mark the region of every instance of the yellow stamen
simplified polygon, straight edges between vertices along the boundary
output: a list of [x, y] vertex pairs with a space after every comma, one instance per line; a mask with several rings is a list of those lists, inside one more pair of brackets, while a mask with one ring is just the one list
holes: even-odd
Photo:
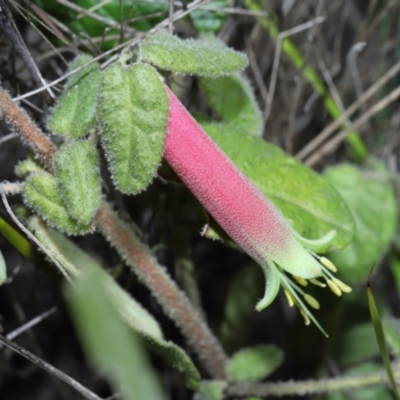
[[325, 288], [326, 286], [327, 285], [321, 282], [316, 279], [309, 279], [310, 282], [315, 285], [319, 287]]
[[317, 310], [320, 309], [320, 305], [318, 301], [313, 297], [307, 294], [305, 294], [304, 297], [305, 301], [312, 307]]
[[289, 307], [293, 307], [294, 305], [294, 301], [292, 295], [291, 296], [290, 292], [285, 289], [284, 288], [284, 292], [286, 296], [289, 306]]
[[337, 272], [337, 268], [336, 267], [330, 260], [325, 257], [320, 257], [319, 262], [329, 270], [332, 272], [336, 273]]
[[340, 297], [342, 293], [339, 287], [331, 280], [327, 279], [327, 283], [329, 287], [333, 293]]
[[303, 315], [304, 321], [306, 326], [310, 325], [310, 319], [306, 313], [302, 310], [300, 310], [302, 317]]
[[342, 292], [349, 293], [352, 291], [352, 288], [344, 283], [340, 280], [336, 278], [334, 278], [333, 281], [340, 289]]
[[293, 275], [293, 279], [299, 284], [304, 287], [308, 285], [308, 282], [304, 279], [297, 276]]

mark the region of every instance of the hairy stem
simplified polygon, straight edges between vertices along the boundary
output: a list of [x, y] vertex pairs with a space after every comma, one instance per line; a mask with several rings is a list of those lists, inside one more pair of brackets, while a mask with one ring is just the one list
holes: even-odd
[[[299, 396], [344, 390], [348, 390], [371, 386], [382, 385], [386, 385], [389, 383], [387, 375], [385, 371], [381, 370], [376, 372], [362, 375], [331, 378], [327, 379], [269, 383], [231, 383], [225, 390], [225, 396], [237, 396], [242, 397], [253, 396], [262, 397], [275, 396], [279, 397], [284, 396]], [[400, 367], [398, 363], [393, 363], [395, 378], [400, 380]]]
[[[141, 280], [151, 291], [162, 307], [164, 311], [178, 326], [187, 340], [193, 347], [204, 364], [205, 368], [212, 378], [221, 379], [225, 377], [225, 371], [226, 357], [220, 345], [208, 327], [182, 291], [177, 286], [163, 267], [159, 265], [149, 249], [126, 224], [125, 225], [104, 201], [96, 215], [96, 222], [99, 229], [131, 267]], [[56, 151], [52, 143], [27, 115], [0, 86], [0, 114], [24, 140], [27, 145], [41, 158], [49, 169], [53, 170], [53, 159]]]
[[140, 279], [151, 291], [167, 315], [174, 320], [192, 346], [197, 352], [211, 376], [220, 377], [225, 377], [225, 356], [221, 347], [186, 296], [169, 276], [166, 270], [158, 264], [157, 260], [152, 255], [148, 247], [141, 242], [130, 228], [118, 218], [108, 205], [103, 203], [98, 212], [96, 218], [99, 229], [103, 234], [118, 251], [121, 256], [133, 269]]

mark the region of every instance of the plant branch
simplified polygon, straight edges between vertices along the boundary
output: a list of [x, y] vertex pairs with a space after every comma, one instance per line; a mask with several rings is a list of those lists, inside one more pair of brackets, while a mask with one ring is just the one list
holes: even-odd
[[[379, 385], [385, 385], [389, 384], [387, 375], [384, 370], [362, 375], [339, 377], [317, 380], [265, 383], [230, 383], [226, 388], [224, 394], [228, 397], [246, 397], [251, 396], [262, 397], [275, 396], [279, 397], [284, 396], [300, 396], [337, 391], [356, 389], [364, 387]], [[392, 364], [396, 380], [400, 379], [400, 364], [397, 362]]]
[[[176, 324], [197, 353], [211, 377], [217, 379], [225, 378], [225, 371], [226, 357], [220, 345], [208, 327], [182, 291], [177, 286], [163, 267], [159, 265], [149, 249], [126, 224], [121, 221], [117, 215], [104, 201], [97, 214], [96, 219], [98, 228], [117, 250], [121, 256], [151, 291], [160, 304], [164, 311]], [[56, 150], [50, 141], [27, 115], [10, 97], [4, 90], [0, 87], [0, 114], [15, 130], [19, 135], [25, 139], [25, 143], [43, 160], [49, 169], [53, 170], [53, 160]]]
[[108, 205], [103, 203], [98, 212], [96, 218], [99, 229], [112, 245], [116, 248], [120, 255], [132, 268], [139, 278], [151, 291], [165, 312], [176, 324], [193, 347], [204, 364], [211, 376], [220, 378], [225, 376], [225, 368], [226, 358], [221, 347], [207, 326], [184, 293], [180, 290], [164, 268], [160, 266], [148, 247], [139, 240], [133, 230], [118, 218]]

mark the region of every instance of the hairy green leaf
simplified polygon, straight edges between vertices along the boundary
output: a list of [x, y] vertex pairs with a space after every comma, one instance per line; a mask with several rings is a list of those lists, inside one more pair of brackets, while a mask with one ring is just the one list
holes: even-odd
[[140, 46], [139, 51], [139, 59], [147, 62], [163, 70], [169, 70], [177, 73], [204, 76], [218, 77], [230, 74], [244, 69], [248, 63], [247, 57], [245, 55], [227, 47], [222, 43], [214, 38], [208, 39], [192, 39], [182, 40], [175, 36], [165, 33], [158, 33], [148, 37]]
[[28, 158], [18, 163], [18, 165], [16, 166], [14, 171], [17, 176], [22, 178], [32, 173], [42, 172], [44, 171], [40, 166], [40, 165], [30, 158]]
[[[97, 63], [93, 63], [78, 72], [70, 76], [67, 82], [64, 93], [58, 100], [56, 105], [53, 109], [47, 123], [49, 129], [55, 133], [73, 139], [77, 139], [85, 135], [94, 126], [96, 109], [98, 88], [100, 80], [100, 71]], [[69, 67], [69, 72], [91, 61], [92, 57], [88, 55], [80, 55], [73, 60]]]
[[63, 203], [57, 188], [57, 181], [53, 176], [47, 173], [38, 173], [31, 176], [25, 181], [23, 193], [25, 203], [44, 218], [50, 226], [54, 227], [61, 231], [71, 235], [85, 234], [93, 230], [93, 227], [89, 225], [76, 222], [69, 214]]
[[395, 231], [397, 220], [397, 203], [391, 186], [387, 181], [384, 172], [362, 171], [356, 167], [348, 164], [344, 164], [330, 169], [324, 175], [339, 192], [349, 207], [355, 223], [355, 232], [353, 240], [345, 249], [330, 253], [329, 258], [340, 267], [338, 275], [350, 283], [366, 279], [373, 264], [378, 262], [386, 250]]
[[200, 390], [194, 395], [194, 400], [223, 400], [223, 393], [226, 386], [228, 382], [220, 381], [202, 381], [200, 384]]
[[352, 238], [354, 227], [352, 217], [345, 203], [331, 184], [321, 176], [285, 153], [281, 149], [266, 142], [261, 138], [250, 135], [245, 132], [238, 132], [231, 125], [217, 124], [210, 124], [203, 126], [211, 137], [245, 175], [267, 196], [289, 221], [297, 233], [307, 239], [318, 239], [334, 229], [337, 233], [330, 244], [332, 250], [342, 248], [348, 244]]
[[223, 123], [229, 123], [232, 127], [238, 131], [243, 131], [256, 136], [262, 136], [263, 124], [261, 112], [255, 98], [253, 90], [248, 81], [239, 74], [234, 74], [229, 76], [213, 79], [204, 77], [199, 80], [200, 85], [206, 96], [209, 103], [216, 114], [222, 119]]
[[260, 345], [254, 347], [243, 349], [234, 354], [227, 364], [227, 371], [229, 378], [230, 378], [236, 381], [257, 381], [266, 377], [279, 367], [283, 361], [284, 355], [283, 351], [273, 345]]
[[144, 351], [138, 338], [129, 329], [115, 312], [110, 300], [103, 289], [103, 276], [100, 269], [88, 269], [77, 283], [75, 288], [67, 287], [67, 298], [75, 324], [85, 350], [94, 367], [102, 372], [104, 372], [113, 385], [116, 391], [121, 391], [123, 398], [129, 400], [146, 399], [159, 400], [164, 399], [161, 389], [154, 372], [151, 368]]
[[60, 195], [71, 217], [80, 223], [87, 225], [92, 221], [101, 203], [101, 186], [97, 151], [95, 145], [89, 141], [78, 141], [63, 146], [57, 153], [55, 157], [55, 174]]
[[198, 371], [184, 350], [170, 341], [166, 341], [158, 323], [153, 317], [109, 276], [102, 269], [98, 262], [83, 251], [63, 235], [53, 229], [48, 227], [37, 217], [33, 217], [30, 222], [30, 226], [33, 232], [38, 239], [69, 274], [78, 279], [84, 271], [95, 268], [101, 271], [103, 290], [108, 296], [114, 308], [127, 325], [140, 334], [147, 347], [161, 356], [167, 364], [181, 373], [187, 386], [194, 390], [197, 390], [200, 378]]
[[102, 77], [101, 95], [99, 101], [99, 118], [102, 130], [102, 141], [108, 160], [109, 166], [115, 185], [121, 192], [129, 194], [137, 193], [145, 189], [152, 180], [161, 161], [166, 131], [168, 108], [168, 99], [162, 83], [157, 73], [153, 67], [143, 64], [135, 64], [127, 69], [118, 64], [114, 64], [105, 70]]

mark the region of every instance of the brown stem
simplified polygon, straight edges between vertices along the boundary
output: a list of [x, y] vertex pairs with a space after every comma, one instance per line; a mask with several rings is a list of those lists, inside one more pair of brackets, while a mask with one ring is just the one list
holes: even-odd
[[7, 123], [23, 138], [28, 146], [34, 151], [37, 156], [43, 160], [47, 167], [51, 170], [53, 169], [52, 162], [55, 153], [55, 149], [52, 143], [21, 108], [17, 105], [3, 88], [0, 88], [0, 116], [4, 118]]
[[[159, 265], [155, 258], [151, 254], [150, 249], [138, 239], [137, 235], [125, 224], [119, 218], [104, 201], [96, 216], [97, 227], [117, 250], [121, 256], [151, 291], [162, 307], [164, 311], [176, 324], [197, 353], [211, 377], [215, 379], [221, 379], [225, 377], [225, 371], [226, 357], [220, 345], [208, 327], [182, 291], [177, 286], [163, 267]], [[53, 170], [53, 160], [56, 150], [50, 141], [28, 116], [10, 97], [0, 86], [0, 114], [25, 141], [28, 146], [43, 160], [49, 169]]]

